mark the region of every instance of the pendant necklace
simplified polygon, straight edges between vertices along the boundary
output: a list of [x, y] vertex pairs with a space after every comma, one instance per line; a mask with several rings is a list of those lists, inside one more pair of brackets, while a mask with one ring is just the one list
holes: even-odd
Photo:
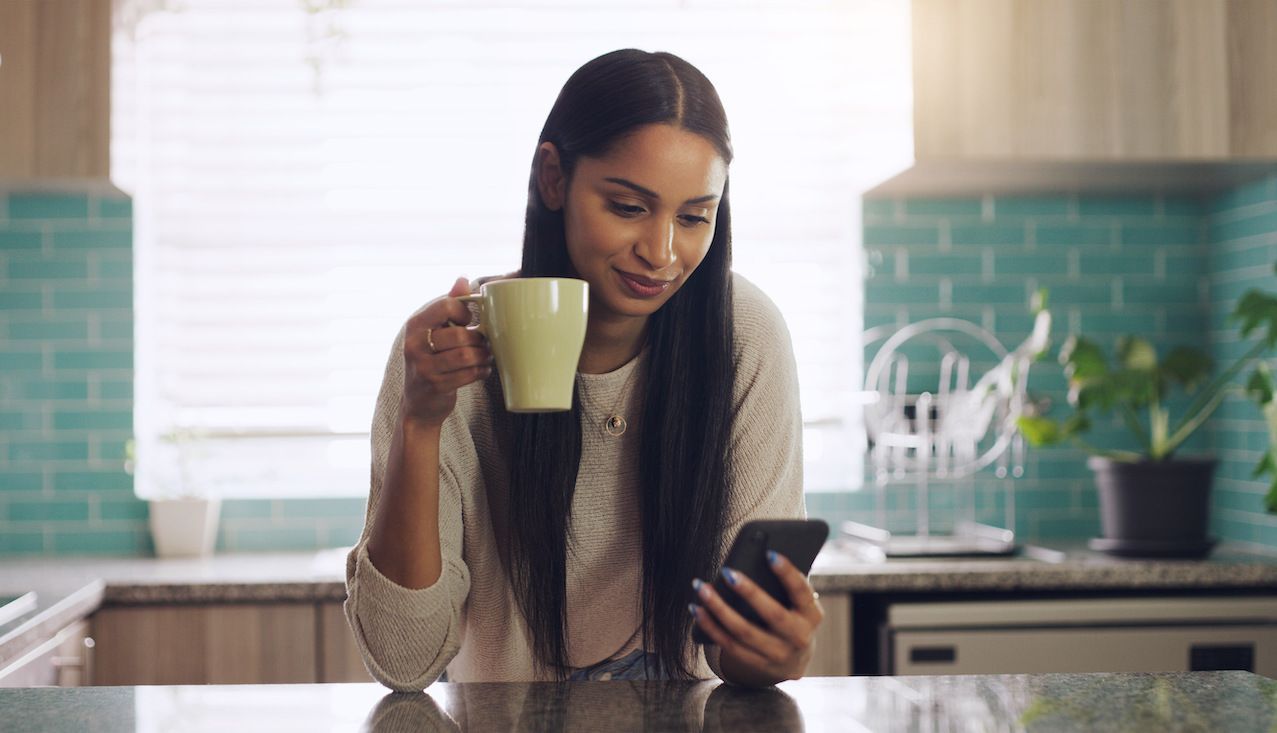
[[[601, 426], [604, 433], [613, 437], [619, 437], [625, 433], [628, 427], [628, 423], [624, 416], [620, 414], [619, 408], [628, 393], [631, 383], [640, 366], [639, 364], [634, 364], [631, 373], [627, 378], [616, 401], [611, 410], [604, 413], [606, 416]], [[599, 407], [587, 389], [585, 380], [580, 380], [581, 393], [588, 403], [592, 412], [600, 412]]]

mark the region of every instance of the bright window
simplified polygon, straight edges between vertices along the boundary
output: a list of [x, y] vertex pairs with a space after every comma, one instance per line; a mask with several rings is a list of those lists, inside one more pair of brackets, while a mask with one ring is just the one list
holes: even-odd
[[455, 277], [503, 273], [517, 267], [528, 173], [537, 134], [559, 88], [573, 70], [595, 55], [624, 46], [675, 52], [695, 64], [715, 82], [729, 114], [737, 158], [731, 170], [736, 269], [762, 287], [781, 307], [793, 335], [802, 385], [809, 489], [846, 488], [860, 481], [854, 390], [860, 371], [860, 193], [902, 166], [911, 154], [908, 0], [801, 2], [454, 2], [419, 0], [121, 0], [113, 79], [113, 170], [118, 184], [136, 197], [138, 493], [180, 492], [249, 497], [364, 495], [367, 489], [368, 425], [391, 340], [409, 312], [447, 289]]

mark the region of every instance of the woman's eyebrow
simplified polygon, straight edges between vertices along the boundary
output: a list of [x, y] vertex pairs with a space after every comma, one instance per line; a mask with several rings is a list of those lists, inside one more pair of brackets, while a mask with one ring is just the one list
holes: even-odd
[[[659, 194], [647, 188], [626, 179], [614, 177], [608, 177], [603, 180], [613, 183], [624, 186], [655, 200], [660, 200]], [[687, 200], [684, 204], [692, 204], [708, 202], [719, 198], [714, 194], [707, 195]]]

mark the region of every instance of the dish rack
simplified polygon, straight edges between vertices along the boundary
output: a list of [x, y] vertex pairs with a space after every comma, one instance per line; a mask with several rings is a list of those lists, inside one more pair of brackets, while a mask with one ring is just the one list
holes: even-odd
[[[1015, 505], [1011, 479], [1024, 475], [1024, 440], [1015, 423], [1028, 407], [1027, 382], [1031, 363], [1048, 348], [1051, 316], [1044, 310], [1038, 310], [1031, 335], [1015, 349], [1008, 351], [992, 333], [976, 324], [956, 318], [933, 318], [914, 323], [887, 334], [886, 326], [865, 332], [866, 345], [882, 342], [866, 371], [865, 425], [870, 447], [868, 465], [875, 493], [875, 523], [844, 522], [843, 535], [887, 557], [975, 555], [1011, 555], [1018, 549], [1014, 534]], [[1001, 481], [1005, 528], [977, 521], [974, 475], [987, 468]], [[913, 534], [892, 533], [888, 528], [887, 490], [903, 483], [914, 490], [915, 525]], [[953, 484], [955, 520], [950, 532], [936, 534], [931, 525], [931, 484], [937, 480]]]

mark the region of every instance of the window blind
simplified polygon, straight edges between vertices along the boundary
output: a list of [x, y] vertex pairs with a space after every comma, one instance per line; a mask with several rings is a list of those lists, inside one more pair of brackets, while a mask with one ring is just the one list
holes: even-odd
[[727, 109], [737, 155], [732, 171], [735, 268], [763, 288], [785, 313], [800, 366], [809, 487], [834, 488], [859, 481], [853, 394], [860, 371], [860, 192], [907, 163], [911, 152], [908, 3], [904, 0], [805, 2], [448, 2], [424, 0], [121, 0], [114, 48], [112, 162], [117, 184], [135, 196], [138, 490], [143, 496], [174, 492], [262, 497], [363, 495], [367, 491], [368, 427], [391, 340], [409, 312], [446, 291], [455, 277], [504, 273], [518, 267], [528, 172], [538, 132], [561, 85], [579, 64], [621, 46], [674, 51], [702, 69], [716, 85]]

